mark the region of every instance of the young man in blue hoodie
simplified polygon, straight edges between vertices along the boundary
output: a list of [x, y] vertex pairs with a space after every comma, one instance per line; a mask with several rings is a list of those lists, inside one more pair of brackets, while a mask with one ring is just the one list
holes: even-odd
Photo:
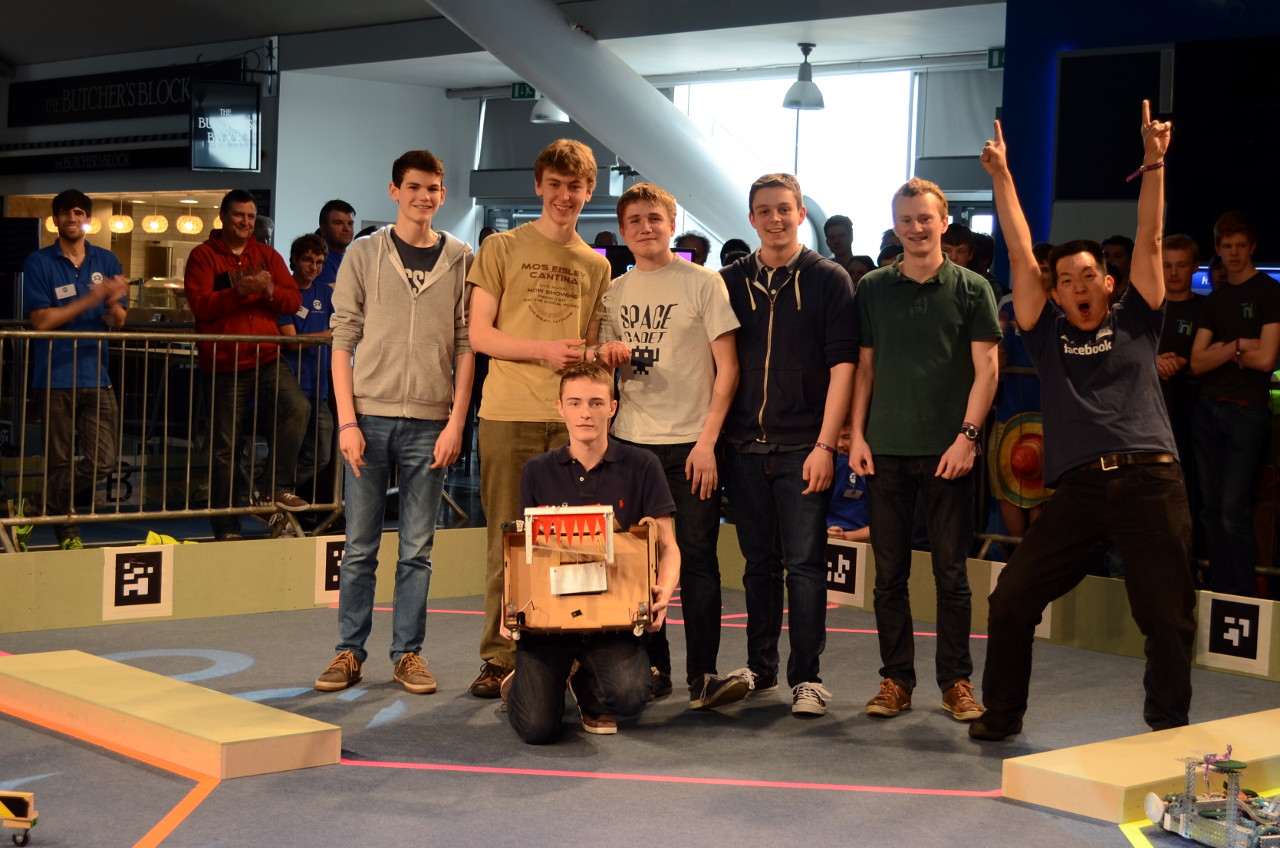
[[394, 162], [389, 192], [398, 209], [396, 223], [352, 244], [340, 268], [334, 292], [332, 376], [341, 451], [349, 467], [345, 478], [346, 546], [340, 576], [338, 655], [314, 685], [321, 691], [341, 691], [359, 681], [370, 629], [387, 488], [392, 469], [399, 471], [400, 525], [390, 653], [396, 681], [413, 694], [433, 693], [438, 686], [420, 656], [425, 635], [427, 599], [431, 572], [430, 555], [446, 469], [460, 454], [474, 366], [466, 325], [466, 275], [473, 256], [469, 245], [430, 226], [445, 198], [444, 165], [428, 151], [409, 151]]
[[821, 684], [818, 661], [825, 645], [826, 582], [825, 525], [838, 436], [849, 406], [859, 343], [852, 283], [845, 269], [800, 244], [799, 228], [807, 216], [800, 185], [791, 174], [767, 174], [756, 180], [749, 193], [749, 220], [762, 242], [760, 248], [721, 270], [740, 327], [735, 337], [741, 380], [725, 421], [726, 455], [723, 470], [745, 564], [748, 660], [744, 674], [756, 695], [777, 691], [784, 575], [788, 597], [790, 652], [787, 673], [795, 715], [825, 715], [831, 695]]

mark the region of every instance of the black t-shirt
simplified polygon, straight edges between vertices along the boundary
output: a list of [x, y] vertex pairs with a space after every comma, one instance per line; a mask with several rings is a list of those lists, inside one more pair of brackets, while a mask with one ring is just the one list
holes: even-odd
[[1066, 471], [1112, 453], [1177, 452], [1162, 397], [1155, 358], [1165, 310], [1152, 310], [1138, 291], [1130, 285], [1097, 329], [1088, 332], [1075, 327], [1048, 301], [1034, 327], [1021, 333], [1041, 379], [1046, 482], [1053, 486]]
[[605, 455], [597, 465], [588, 471], [570, 456], [567, 445], [528, 460], [523, 469], [520, 488], [522, 508], [565, 505], [572, 506], [612, 505], [616, 519], [623, 529], [628, 529], [645, 517], [656, 518], [674, 514], [675, 506], [661, 464], [651, 452], [610, 439]]
[[1189, 360], [1196, 330], [1199, 325], [1199, 314], [1203, 304], [1203, 296], [1195, 295], [1189, 299], [1181, 301], [1166, 300], [1164, 323], [1158, 351], [1161, 354], [1170, 352]]
[[408, 244], [396, 234], [393, 227], [391, 231], [392, 240], [396, 247], [407, 276], [414, 288], [419, 291], [425, 287], [427, 279], [441, 255], [446, 237], [444, 233], [439, 233], [436, 243], [429, 247], [419, 247]]
[[[1211, 331], [1211, 342], [1260, 338], [1262, 327], [1267, 324], [1280, 322], [1280, 284], [1262, 271], [1238, 285], [1227, 284], [1219, 287], [1204, 299], [1198, 327]], [[1200, 377], [1205, 396], [1251, 403], [1267, 402], [1271, 373], [1247, 367], [1241, 368], [1233, 361], [1229, 361]]]

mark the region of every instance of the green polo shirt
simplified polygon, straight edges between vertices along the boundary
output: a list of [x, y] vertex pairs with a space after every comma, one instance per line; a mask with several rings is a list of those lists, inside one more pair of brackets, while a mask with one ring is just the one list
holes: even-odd
[[945, 259], [937, 275], [920, 283], [901, 273], [901, 256], [895, 264], [871, 271], [861, 281], [856, 294], [863, 346], [873, 349], [874, 378], [866, 434], [873, 453], [904, 456], [940, 455], [952, 445], [962, 425], [974, 375], [971, 342], [1001, 338], [994, 296], [986, 279]]

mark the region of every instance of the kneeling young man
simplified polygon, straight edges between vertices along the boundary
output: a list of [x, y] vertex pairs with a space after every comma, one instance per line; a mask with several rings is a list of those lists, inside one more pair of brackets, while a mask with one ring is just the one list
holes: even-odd
[[[520, 489], [521, 508], [554, 505], [583, 506], [610, 504], [621, 527], [629, 528], [647, 516], [657, 520], [658, 579], [653, 589], [651, 632], [662, 626], [669, 600], [679, 579], [680, 555], [675, 542], [672, 516], [675, 508], [660, 461], [650, 452], [608, 439], [609, 422], [617, 408], [612, 375], [597, 365], [583, 363], [563, 371], [557, 409], [568, 427], [568, 444], [527, 461], [523, 470]], [[638, 715], [649, 700], [651, 675], [647, 655], [640, 638], [628, 631], [578, 634], [524, 634], [517, 644], [517, 670], [509, 676], [508, 712], [511, 724], [524, 742], [542, 745], [556, 740], [561, 733], [566, 678], [580, 710], [583, 730], [597, 734], [617, 733], [614, 717]]]
[[1028, 530], [989, 598], [989, 637], [983, 681], [986, 714], [970, 725], [970, 737], [995, 741], [1021, 732], [1029, 685], [1034, 630], [1047, 604], [1071, 590], [1086, 576], [1099, 553], [1114, 544], [1123, 557], [1131, 612], [1146, 640], [1144, 721], [1155, 730], [1188, 724], [1194, 595], [1187, 563], [1190, 540], [1190, 518], [1181, 468], [1161, 393], [1156, 357], [1164, 316], [1165, 289], [1160, 250], [1163, 207], [1163, 158], [1170, 140], [1171, 124], [1152, 120], [1144, 100], [1142, 130], [1144, 149], [1136, 240], [1128, 287], [1113, 306], [1108, 299], [1114, 286], [1100, 246], [1088, 241], [1067, 242], [1050, 253], [1055, 308], [1044, 291], [1028, 225], [1022, 212], [1008, 168], [1000, 123], [982, 153], [983, 166], [992, 177], [998, 214], [1009, 247], [1015, 316], [1042, 382], [1046, 482], [1057, 489], [1039, 518]]

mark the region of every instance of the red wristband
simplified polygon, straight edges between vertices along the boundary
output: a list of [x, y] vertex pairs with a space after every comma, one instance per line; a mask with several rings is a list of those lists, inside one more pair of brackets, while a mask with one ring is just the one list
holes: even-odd
[[836, 449], [824, 443], [820, 442], [816, 442], [814, 447], [828, 452], [833, 455], [837, 455], [838, 453]]

